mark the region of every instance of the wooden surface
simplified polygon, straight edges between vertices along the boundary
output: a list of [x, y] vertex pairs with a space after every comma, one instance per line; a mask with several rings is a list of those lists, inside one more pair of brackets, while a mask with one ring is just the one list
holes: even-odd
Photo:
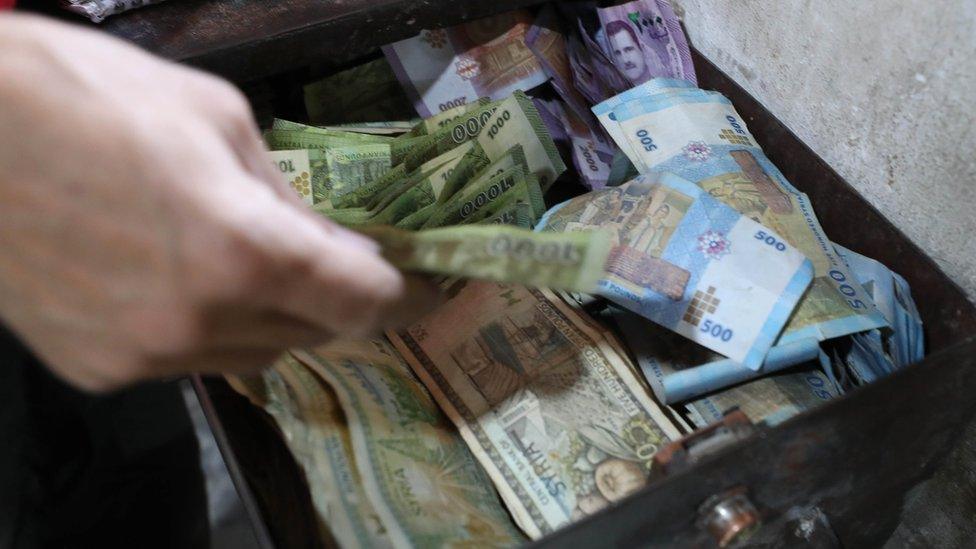
[[[481, 1], [449, 0], [172, 0], [111, 17], [97, 27], [165, 57], [189, 63], [237, 81], [246, 81], [282, 72], [313, 63], [329, 62], [342, 63], [373, 48], [417, 34], [421, 29], [442, 27], [538, 3], [540, 0], [503, 0]], [[57, 15], [50, 7], [53, 1], [25, 0], [26, 7]], [[75, 21], [85, 21], [80, 17], [61, 15]]]

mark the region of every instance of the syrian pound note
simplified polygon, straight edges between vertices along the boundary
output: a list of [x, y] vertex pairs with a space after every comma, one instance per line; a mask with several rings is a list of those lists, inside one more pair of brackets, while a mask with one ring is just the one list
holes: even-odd
[[381, 58], [332, 75], [304, 86], [304, 101], [309, 118], [312, 122], [331, 124], [372, 122], [396, 119], [411, 112], [412, 108], [409, 99], [405, 94], [388, 62]]
[[600, 130], [591, 126], [586, 122], [590, 117], [583, 119], [576, 115], [575, 111], [562, 105], [557, 101], [548, 103], [548, 108], [556, 115], [564, 127], [572, 148], [574, 164], [585, 185], [591, 189], [600, 189], [606, 187], [610, 172], [613, 159], [614, 148]]
[[628, 3], [597, 9], [602, 29], [611, 60], [621, 73], [634, 85], [640, 85], [655, 77], [662, 77], [683, 79], [698, 85], [686, 38], [669, 0], [637, 0]]
[[559, 232], [603, 228], [615, 235], [607, 265], [608, 276], [600, 282], [599, 294], [696, 342], [754, 370], [758, 369], [812, 279], [812, 267], [803, 255], [771, 231], [711, 197], [690, 182], [672, 174], [662, 173], [639, 177], [624, 185], [582, 195], [550, 209], [539, 223], [539, 230]]
[[298, 359], [326, 381], [335, 391], [347, 417], [359, 476], [394, 547], [441, 547], [463, 545], [474, 547], [508, 547], [524, 544], [524, 538], [502, 505], [489, 479], [452, 426], [394, 349], [382, 340], [370, 340], [292, 352]]
[[588, 101], [573, 83], [573, 70], [570, 64], [568, 46], [559, 16], [553, 4], [545, 4], [537, 15], [525, 38], [526, 44], [536, 56], [544, 72], [550, 77], [552, 86], [567, 104], [581, 118], [585, 120], [589, 114]]
[[363, 487], [363, 483], [356, 466], [349, 428], [334, 391], [292, 358], [286, 356], [260, 375], [248, 378], [227, 375], [227, 380], [235, 390], [242, 393], [272, 416], [283, 434], [287, 445], [305, 476], [316, 515], [325, 540], [333, 539], [343, 548], [394, 547]]
[[752, 370], [719, 355], [690, 340], [668, 331], [633, 313], [612, 305], [607, 312], [620, 331], [658, 402], [670, 405], [681, 402], [804, 363], [821, 360], [821, 366], [831, 367], [816, 339], [801, 340], [791, 344], [772, 346], [760, 370]]
[[274, 165], [281, 173], [286, 184], [305, 202], [310, 205], [314, 203], [311, 175], [312, 171], [310, 164], [309, 151], [304, 149], [268, 151]]
[[685, 404], [689, 417], [696, 428], [701, 428], [719, 421], [723, 418], [724, 414], [734, 408], [738, 408], [755, 424], [763, 423], [774, 426], [802, 412], [820, 405], [839, 395], [823, 372], [813, 368], [813, 370], [775, 374], [715, 393], [708, 396]]
[[500, 225], [466, 225], [423, 230], [414, 232], [383, 226], [364, 228], [360, 231], [381, 244], [383, 257], [400, 269], [534, 286], [587, 292], [595, 289], [597, 281], [605, 274], [604, 268], [609, 250], [609, 235], [599, 230], [574, 233], [538, 233], [530, 230]]
[[377, 180], [390, 171], [391, 167], [391, 152], [388, 144], [358, 144], [325, 149], [324, 156], [327, 167], [328, 197], [330, 205], [332, 197], [340, 197]]
[[494, 482], [515, 521], [533, 540], [601, 509], [647, 484], [651, 459], [658, 449], [681, 434], [652, 400], [634, 374], [626, 356], [616, 351], [580, 314], [549, 291], [464, 281], [449, 283], [447, 303], [410, 328], [388, 336], [457, 427], [474, 454]]
[[815, 276], [810, 288], [777, 343], [787, 343], [811, 337], [820, 341], [853, 333], [886, 326], [884, 318], [876, 309], [870, 297], [836, 253], [820, 225], [807, 196], [795, 189], [764, 154], [729, 101], [721, 94], [699, 90], [643, 97], [617, 106], [613, 112], [624, 134], [640, 155], [642, 165], [655, 172], [671, 172], [696, 183], [703, 191], [770, 229], [802, 252], [813, 264]]
[[[624, 153], [634, 166], [639, 166], [640, 156], [623, 133], [613, 113], [613, 108], [630, 101], [663, 93], [674, 93], [696, 89], [691, 83], [685, 80], [665, 78], [654, 78], [644, 83], [605, 100], [593, 106], [591, 110], [609, 136]], [[640, 171], [646, 172], [646, 168]]]
[[534, 54], [525, 45], [525, 35], [532, 21], [532, 15], [524, 10], [517, 10], [443, 29], [425, 30], [418, 35], [383, 47], [384, 53], [404, 89], [413, 100], [417, 111], [423, 118], [487, 97], [494, 99], [504, 98], [516, 90], [527, 90], [543, 83], [547, 78]]

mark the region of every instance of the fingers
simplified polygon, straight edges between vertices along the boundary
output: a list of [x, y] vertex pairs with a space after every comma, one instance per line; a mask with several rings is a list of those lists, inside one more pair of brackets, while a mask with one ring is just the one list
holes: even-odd
[[439, 293], [433, 284], [417, 277], [405, 276], [380, 257], [377, 244], [365, 237], [342, 228], [321, 223], [300, 209], [279, 201], [266, 201], [262, 206], [247, 210], [244, 218], [234, 221], [237, 231], [243, 232], [244, 238], [239, 245], [248, 249], [237, 267], [227, 270], [232, 274], [246, 277], [236, 293], [245, 295], [253, 306], [278, 311], [301, 319], [337, 336], [370, 334], [382, 329], [399, 327], [414, 320], [439, 302]]

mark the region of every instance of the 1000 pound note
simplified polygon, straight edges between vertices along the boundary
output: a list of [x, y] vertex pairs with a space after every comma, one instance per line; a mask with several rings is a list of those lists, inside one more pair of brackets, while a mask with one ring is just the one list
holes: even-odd
[[388, 335], [454, 423], [495, 484], [516, 521], [531, 538], [540, 537], [576, 519], [595, 512], [644, 486], [653, 456], [661, 445], [680, 436], [677, 429], [641, 386], [628, 359], [614, 348], [597, 328], [552, 293], [490, 283], [457, 283], [447, 289], [450, 301], [406, 331]]

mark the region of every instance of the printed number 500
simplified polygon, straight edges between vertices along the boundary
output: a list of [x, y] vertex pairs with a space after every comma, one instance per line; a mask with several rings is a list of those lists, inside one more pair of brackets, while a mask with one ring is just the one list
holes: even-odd
[[713, 337], [721, 339], [723, 342], [727, 342], [732, 338], [734, 333], [732, 329], [727, 328], [720, 324], [706, 319], [702, 324], [700, 331], [708, 334]]

